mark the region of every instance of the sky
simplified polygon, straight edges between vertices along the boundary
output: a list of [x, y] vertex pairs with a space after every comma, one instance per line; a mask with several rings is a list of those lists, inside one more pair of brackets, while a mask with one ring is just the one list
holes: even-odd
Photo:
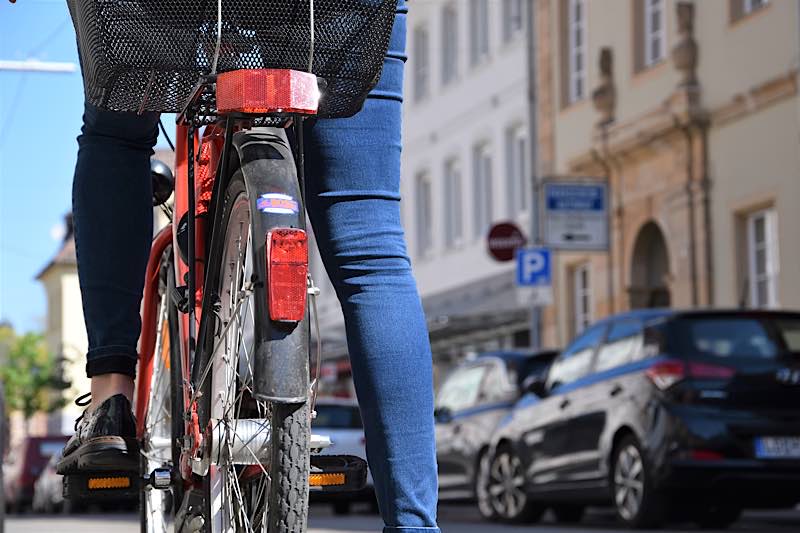
[[[18, 332], [44, 331], [47, 304], [44, 289], [34, 278], [58, 250], [63, 234], [63, 218], [71, 210], [71, 185], [77, 150], [76, 138], [80, 130], [83, 98], [82, 80], [78, 69], [73, 74], [0, 71], [0, 321], [10, 321]], [[23, 60], [31, 58], [47, 61], [78, 63], [74, 33], [65, 0], [18, 0], [13, 5], [7, 0], [0, 0], [0, 60]], [[167, 145], [160, 139], [159, 145]]]

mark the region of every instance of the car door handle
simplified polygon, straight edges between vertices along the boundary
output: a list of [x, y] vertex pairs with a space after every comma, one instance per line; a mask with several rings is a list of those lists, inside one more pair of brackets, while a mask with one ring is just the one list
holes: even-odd
[[562, 410], [566, 408], [570, 405], [571, 401], [567, 398], [565, 398], [560, 404], [559, 406]]
[[620, 394], [624, 390], [622, 386], [618, 384], [615, 384], [610, 391], [609, 394], [612, 398]]

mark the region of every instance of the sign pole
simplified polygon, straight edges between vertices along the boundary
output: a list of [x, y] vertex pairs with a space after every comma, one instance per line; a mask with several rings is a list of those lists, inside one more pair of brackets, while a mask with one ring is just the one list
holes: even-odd
[[[530, 214], [531, 220], [531, 239], [534, 246], [539, 246], [541, 242], [541, 234], [539, 226], [540, 203], [538, 141], [537, 85], [538, 75], [536, 56], [537, 51], [535, 25], [536, 27], [536, 2], [522, 3], [529, 8], [526, 19], [527, 61], [528, 73], [528, 101], [529, 123], [530, 170], [532, 185], [532, 193]], [[537, 350], [541, 349], [541, 309], [537, 302], [531, 305], [530, 328], [530, 345], [532, 349]]]

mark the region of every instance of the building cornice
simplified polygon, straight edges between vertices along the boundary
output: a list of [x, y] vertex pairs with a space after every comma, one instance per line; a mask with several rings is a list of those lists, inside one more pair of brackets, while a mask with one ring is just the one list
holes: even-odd
[[635, 157], [648, 151], [655, 141], [676, 137], [687, 127], [717, 127], [729, 124], [763, 110], [798, 94], [798, 70], [792, 70], [736, 95], [727, 102], [710, 110], [704, 109], [700, 104], [699, 92], [689, 88], [680, 88], [658, 106], [645, 113], [624, 122], [594, 126], [591, 147], [568, 161], [568, 171], [591, 173], [601, 170], [600, 158], [605, 154], [616, 158]]

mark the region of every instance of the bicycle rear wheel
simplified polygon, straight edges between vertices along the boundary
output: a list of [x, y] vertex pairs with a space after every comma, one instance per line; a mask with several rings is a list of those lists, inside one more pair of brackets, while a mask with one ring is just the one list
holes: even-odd
[[[175, 470], [179, 467], [180, 453], [180, 439], [183, 432], [183, 420], [181, 416], [183, 401], [179, 340], [178, 311], [169, 296], [175, 285], [174, 270], [172, 266], [172, 255], [169, 251], [164, 254], [159, 280], [159, 292], [161, 301], [157, 318], [157, 333], [149, 398], [144, 423], [145, 430], [142, 440], [141, 474], [146, 477], [157, 468], [171, 468]], [[142, 491], [140, 506], [142, 533], [166, 533], [183, 496], [182, 483], [176, 483], [169, 491], [148, 489]]]
[[215, 323], [209, 344], [211, 351], [208, 372], [210, 398], [209, 413], [213, 435], [210, 462], [205, 491], [211, 533], [233, 532], [300, 533], [305, 531], [308, 502], [310, 415], [308, 403], [286, 405], [259, 400], [255, 397], [253, 384], [255, 327], [259, 327], [253, 303], [257, 291], [253, 274], [253, 262], [266, 260], [255, 255], [251, 232], [251, 203], [241, 170], [232, 176], [226, 192], [220, 233], [225, 236], [216, 286], [205, 288], [216, 290]]

